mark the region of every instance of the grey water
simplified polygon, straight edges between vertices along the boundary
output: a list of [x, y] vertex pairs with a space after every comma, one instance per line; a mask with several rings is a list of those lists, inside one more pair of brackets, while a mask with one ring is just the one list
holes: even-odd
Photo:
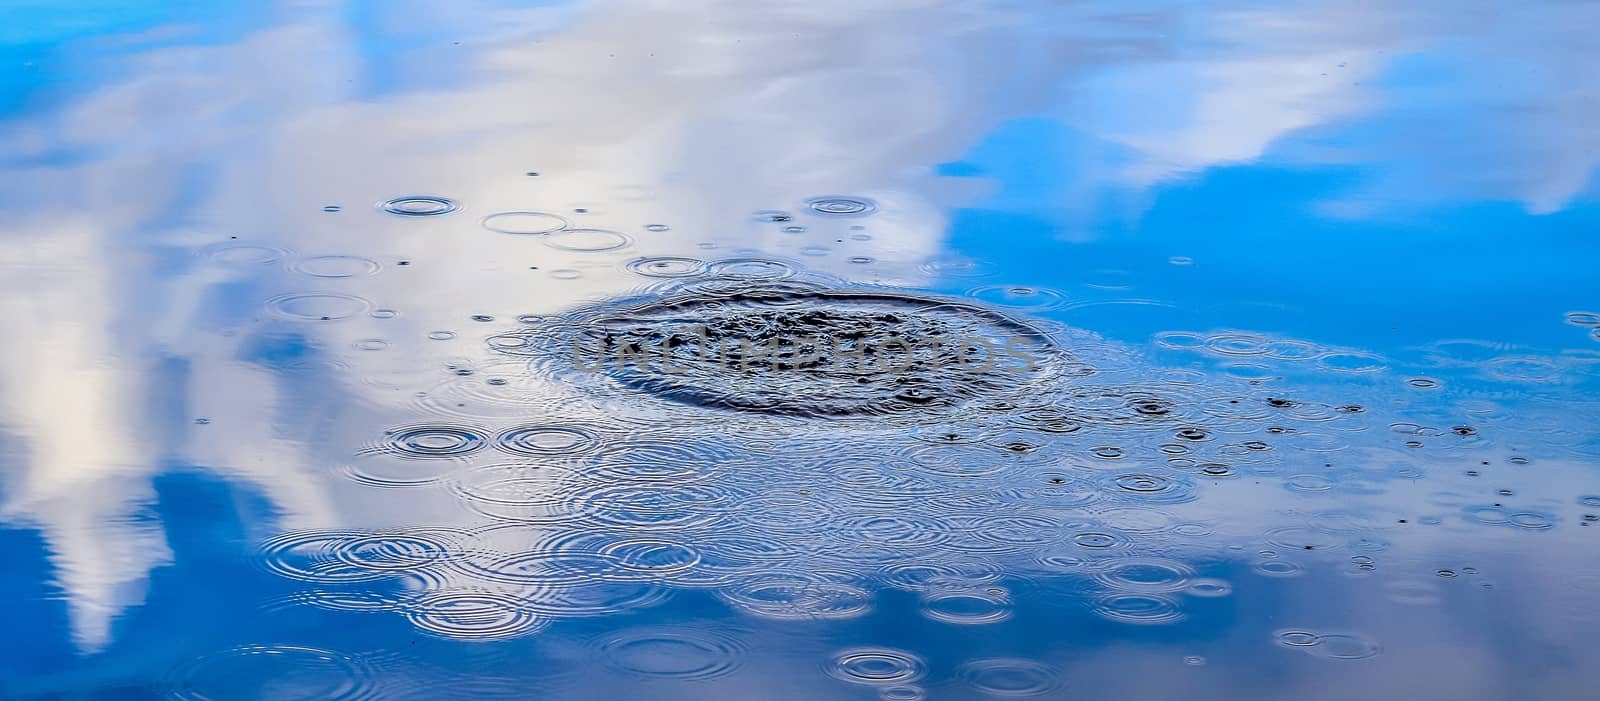
[[711, 699], [911, 701], [953, 699], [1582, 699], [1600, 690], [1600, 246], [1597, 3], [1214, 3], [900, 0], [872, 3], [574, 1], [160, 3], [0, 2], [0, 305], [9, 335], [0, 364], [0, 699]]

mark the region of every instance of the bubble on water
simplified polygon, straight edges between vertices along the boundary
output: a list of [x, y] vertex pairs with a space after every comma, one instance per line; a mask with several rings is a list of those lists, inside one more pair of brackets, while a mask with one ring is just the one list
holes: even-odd
[[375, 309], [370, 314], [371, 317], [377, 319], [390, 319], [398, 316], [398, 312], [394, 310], [384, 308], [386, 309]]
[[866, 256], [853, 256], [848, 259], [849, 263], [862, 265], [874, 263], [876, 259]]
[[731, 638], [711, 631], [684, 626], [632, 629], [604, 637], [598, 644], [599, 651], [608, 666], [618, 671], [642, 677], [680, 681], [716, 679], [733, 673], [748, 652], [743, 644]]
[[1438, 388], [1440, 384], [1438, 380], [1426, 377], [1414, 377], [1406, 381], [1410, 387], [1418, 389], [1434, 389]]
[[457, 457], [473, 453], [485, 447], [488, 441], [487, 433], [479, 428], [462, 425], [416, 425], [395, 428], [386, 432], [385, 446], [396, 454], [407, 457], [424, 458], [438, 458]]
[[931, 591], [922, 597], [922, 614], [935, 621], [961, 625], [981, 625], [1004, 621], [1012, 617], [1012, 605], [1010, 597], [985, 590]]
[[1565, 319], [1566, 323], [1579, 326], [1600, 326], [1600, 313], [1579, 311], [1566, 313]]
[[278, 317], [300, 321], [326, 321], [346, 319], [367, 312], [370, 306], [368, 301], [356, 296], [331, 293], [302, 293], [284, 295], [272, 298], [266, 304], [268, 311]]
[[459, 203], [444, 197], [429, 195], [412, 195], [392, 199], [379, 203], [378, 207], [382, 210], [389, 213], [402, 216], [436, 216], [450, 213], [459, 210]]
[[1055, 692], [1061, 683], [1056, 670], [1033, 660], [1009, 658], [985, 658], [966, 662], [958, 668], [957, 673], [968, 684], [984, 694], [1005, 697], [1029, 697], [1049, 695]]
[[1579, 498], [1578, 503], [1583, 506], [1594, 508], [1600, 508], [1600, 495], [1587, 495]]
[[378, 675], [363, 659], [319, 648], [289, 645], [247, 645], [205, 655], [185, 661], [168, 675], [166, 696], [177, 701], [208, 701], [227, 698], [271, 698], [286, 701], [351, 701], [376, 698]]
[[708, 268], [705, 262], [695, 258], [668, 256], [637, 258], [627, 264], [627, 269], [639, 275], [656, 278], [684, 278], [700, 276], [706, 273]]
[[758, 221], [768, 223], [783, 223], [792, 221], [793, 217], [790, 213], [777, 210], [761, 210], [753, 213], [753, 217]]
[[446, 330], [437, 330], [428, 333], [427, 337], [432, 340], [441, 341], [453, 340], [456, 336], [454, 332]]
[[524, 607], [520, 600], [509, 595], [486, 591], [442, 590], [423, 595], [406, 610], [407, 618], [421, 631], [452, 640], [475, 641], [489, 641], [510, 639], [532, 635], [550, 624], [550, 618], [538, 615]]
[[669, 231], [670, 227], [664, 224], [649, 224], [644, 226], [644, 229], [651, 232], [658, 233]]
[[870, 200], [841, 196], [826, 196], [809, 199], [806, 203], [808, 208], [814, 213], [829, 216], [863, 216], [868, 215], [876, 211], [877, 205]]
[[1204, 666], [1206, 663], [1206, 659], [1202, 656], [1185, 656], [1183, 659], [1185, 665], [1192, 666]]
[[381, 269], [380, 264], [369, 259], [356, 256], [338, 255], [308, 257], [294, 264], [294, 271], [317, 277], [330, 278], [347, 278], [375, 274]]
[[620, 249], [632, 243], [632, 239], [624, 233], [609, 230], [586, 228], [568, 228], [546, 234], [540, 239], [549, 247], [561, 250], [577, 252], [598, 252]]

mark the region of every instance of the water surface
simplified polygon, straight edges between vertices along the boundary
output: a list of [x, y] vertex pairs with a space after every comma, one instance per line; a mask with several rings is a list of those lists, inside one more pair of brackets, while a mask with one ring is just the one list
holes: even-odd
[[[21, 699], [935, 699], [1034, 698], [1575, 699], [1600, 689], [1593, 635], [1600, 624], [1600, 402], [1600, 275], [1595, 275], [1599, 146], [1594, 3], [1102, 3], [937, 2], [821, 3], [495, 2], [12, 3], [0, 10], [0, 300], [13, 338], [0, 351], [1, 697]], [[903, 368], [858, 371], [817, 359], [788, 368], [677, 357], [687, 372], [585, 364], [572, 343], [605, 336], [651, 339], [691, 326], [722, 340], [1022, 338], [1033, 367], [969, 367], [928, 351]]]

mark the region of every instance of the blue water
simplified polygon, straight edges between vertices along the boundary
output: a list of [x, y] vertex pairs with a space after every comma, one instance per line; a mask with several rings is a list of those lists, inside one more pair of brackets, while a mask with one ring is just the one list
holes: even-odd
[[[0, 296], [11, 341], [0, 348], [0, 699], [882, 699], [1585, 699], [1600, 689], [1600, 279], [1596, 3], [889, 3], [405, 2], [167, 3], [9, 1], [0, 8]], [[594, 329], [636, 334], [675, 323], [758, 340], [819, 331], [855, 339], [1020, 336], [1038, 342], [1038, 372], [999, 374], [947, 366], [872, 373], [696, 363], [682, 376], [633, 366], [583, 370], [567, 344]]]

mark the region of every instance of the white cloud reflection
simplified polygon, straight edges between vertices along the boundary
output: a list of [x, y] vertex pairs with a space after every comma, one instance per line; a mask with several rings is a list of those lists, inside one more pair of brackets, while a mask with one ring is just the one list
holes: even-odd
[[[341, 482], [322, 458], [329, 444], [346, 448], [374, 418], [409, 406], [360, 378], [374, 360], [345, 353], [360, 338], [402, 339], [383, 363], [429, 369], [479, 353], [468, 316], [548, 312], [639, 286], [619, 265], [641, 254], [727, 256], [745, 248], [798, 259], [819, 270], [854, 276], [853, 254], [873, 257], [884, 282], [923, 283], [917, 264], [940, 253], [947, 209], [965, 202], [929, 176], [928, 163], [954, 158], [1005, 120], [1044, 113], [1135, 154], [1111, 180], [1138, 190], [1221, 165], [1255, 162], [1293, 135], [1389, 114], [1398, 128], [1317, 153], [1317, 158], [1402, 164], [1370, 186], [1374, 197], [1512, 198], [1539, 212], [1558, 210], [1584, 189], [1600, 159], [1596, 85], [1576, 71], [1600, 62], [1582, 28], [1600, 24], [1600, 7], [1572, 4], [1522, 16], [1505, 28], [1449, 23], [1436, 35], [1425, 26], [1461, 6], [1397, 12], [1385, 5], [1301, 4], [1268, 10], [1153, 9], [1144, 22], [1090, 21], [1081, 33], [1021, 10], [908, 0], [891, 4], [828, 2], [776, 10], [727, 1], [686, 13], [679, 2], [614, 3], [592, 8], [498, 11], [479, 5], [419, 5], [389, 18], [493, 33], [445, 50], [464, 56], [456, 82], [393, 92], [378, 91], [360, 38], [313, 3], [286, 3], [279, 23], [229, 43], [158, 48], [123, 57], [126, 76], [50, 110], [2, 126], [3, 187], [17, 204], [0, 252], [4, 311], [19, 342], [0, 350], [1, 423], [26, 446], [4, 476], [3, 515], [43, 529], [82, 650], [102, 648], [118, 612], [139, 602], [148, 571], [171, 561], [158, 521], [129, 515], [154, 498], [150, 480], [164, 459], [215, 467], [264, 491], [291, 528], [344, 528], [395, 517], [390, 503]], [[337, 435], [310, 441], [281, 428], [295, 401], [273, 371], [236, 361], [251, 322], [217, 322], [216, 308], [310, 289], [357, 294], [402, 316], [304, 327], [336, 360], [328, 375], [341, 403], [318, 409]], [[863, 222], [873, 239], [805, 258], [798, 238], [750, 219], [756, 209], [797, 209], [806, 197], [837, 193], [877, 198], [884, 212]], [[219, 269], [191, 251], [233, 237], [285, 247], [298, 254], [360, 254], [386, 265], [378, 277], [320, 282], [286, 273]], [[574, 255], [480, 229], [476, 219], [499, 210], [559, 211], [584, 224], [628, 231], [637, 244], [620, 254]], [[189, 414], [213, 420], [165, 455], [148, 407], [151, 357], [164, 354], [189, 358]], [[418, 191], [460, 198], [465, 211], [433, 221], [375, 215], [370, 203]], [[1421, 53], [1446, 64], [1445, 95], [1390, 89], [1398, 60]], [[423, 347], [411, 341], [439, 328], [461, 333], [460, 343]], [[842, 236], [849, 221], [802, 219], [800, 223]], [[670, 224], [671, 232], [645, 234], [646, 223]], [[556, 269], [579, 270], [579, 279], [551, 278]]]

